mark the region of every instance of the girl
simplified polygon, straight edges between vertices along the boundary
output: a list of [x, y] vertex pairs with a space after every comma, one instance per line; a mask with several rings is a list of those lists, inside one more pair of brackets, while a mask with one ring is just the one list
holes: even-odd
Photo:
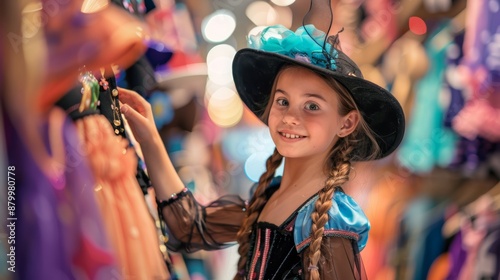
[[[171, 237], [170, 244], [172, 250], [218, 249], [227, 246], [233, 241], [238, 241], [240, 257], [236, 279], [366, 279], [359, 252], [366, 245], [369, 223], [363, 212], [353, 199], [344, 193], [341, 187], [349, 178], [352, 161], [379, 159], [388, 155], [398, 146], [403, 136], [404, 118], [400, 105], [389, 92], [364, 79], [355, 63], [339, 50], [338, 45], [325, 42], [339, 42], [335, 36], [329, 39], [312, 25], [306, 25], [293, 32], [281, 26], [268, 27], [260, 34], [250, 38], [250, 48], [238, 51], [233, 61], [233, 76], [239, 95], [248, 108], [267, 124], [276, 148], [266, 163], [267, 171], [261, 176], [254, 194], [248, 204], [236, 196], [225, 196], [206, 206], [201, 206], [183, 185], [169, 159], [154, 124], [150, 105], [137, 94], [124, 89], [120, 90], [120, 100], [124, 103], [122, 111], [128, 120], [134, 134], [141, 145], [162, 213]], [[284, 160], [283, 177], [275, 178], [275, 171]]]

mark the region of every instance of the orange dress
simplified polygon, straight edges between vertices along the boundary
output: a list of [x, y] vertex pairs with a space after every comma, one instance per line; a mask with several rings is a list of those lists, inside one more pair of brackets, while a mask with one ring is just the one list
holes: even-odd
[[121, 273], [124, 279], [169, 279], [169, 275], [165, 261], [160, 251], [159, 238], [153, 219], [147, 207], [146, 203], [135, 176], [137, 159], [133, 151], [129, 147], [126, 139], [115, 135], [109, 122], [103, 115], [90, 115], [76, 121], [78, 132], [84, 143], [82, 150], [88, 156], [91, 167], [96, 179], [95, 194], [111, 243], [116, 253]]

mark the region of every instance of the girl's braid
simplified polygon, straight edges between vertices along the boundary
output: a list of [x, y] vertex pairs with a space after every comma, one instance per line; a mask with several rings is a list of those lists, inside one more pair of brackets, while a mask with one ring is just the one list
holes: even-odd
[[240, 258], [238, 262], [238, 273], [235, 275], [234, 280], [245, 279], [246, 272], [246, 266], [248, 255], [250, 248], [250, 243], [249, 241], [253, 225], [256, 221], [260, 213], [267, 201], [267, 198], [265, 190], [269, 185], [274, 177], [276, 169], [280, 166], [283, 158], [275, 148], [274, 153], [266, 160], [266, 172], [262, 174], [259, 180], [258, 186], [256, 189], [255, 193], [250, 201], [247, 211], [247, 215], [237, 235], [237, 240], [239, 244], [239, 250]]
[[340, 186], [349, 180], [350, 169], [351, 165], [349, 155], [353, 149], [353, 145], [351, 145], [350, 136], [338, 139], [340, 142], [332, 153], [332, 157], [330, 159], [332, 168], [329, 173], [329, 177], [326, 181], [325, 187], [319, 192], [319, 197], [315, 204], [315, 210], [311, 215], [312, 222], [311, 233], [311, 242], [309, 248], [309, 256], [310, 264], [307, 270], [309, 273], [308, 280], [319, 280], [320, 276], [318, 266], [319, 261], [321, 257], [321, 251], [320, 249], [324, 232], [324, 227], [329, 218], [328, 215], [328, 211], [332, 205], [332, 199], [335, 188]]

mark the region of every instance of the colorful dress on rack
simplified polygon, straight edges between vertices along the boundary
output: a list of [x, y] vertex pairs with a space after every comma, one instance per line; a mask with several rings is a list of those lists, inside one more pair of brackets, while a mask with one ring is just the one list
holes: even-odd
[[443, 77], [445, 73], [445, 66], [446, 52], [451, 43], [449, 39], [452, 31], [448, 23], [442, 25], [430, 35], [428, 40], [425, 44], [426, 49], [429, 60], [433, 62], [427, 73], [419, 82], [416, 88], [416, 93], [415, 104], [412, 112], [407, 131], [400, 148], [397, 152], [398, 161], [411, 172], [420, 174], [429, 172], [438, 166], [443, 167], [448, 166], [453, 159], [456, 152], [456, 145], [458, 137], [453, 130], [444, 126], [445, 109], [440, 101], [442, 98], [442, 87]]
[[[107, 118], [98, 110], [82, 112], [74, 111], [78, 107], [70, 104], [77, 104], [81, 98], [78, 86], [66, 95], [58, 104], [67, 109], [67, 113], [73, 117], [78, 131], [78, 135], [83, 143], [82, 148], [88, 158], [91, 170], [95, 180], [94, 194], [97, 201], [98, 209], [104, 223], [106, 231], [117, 258], [118, 266], [123, 279], [169, 279], [169, 273], [166, 266], [166, 262], [160, 251], [159, 235], [152, 216], [149, 211], [143, 194], [136, 178], [137, 164], [137, 159], [133, 149], [129, 147], [128, 140], [120, 135], [122, 125], [121, 118], [112, 126]], [[100, 96], [101, 106], [112, 106], [111, 88], [101, 89]], [[109, 98], [107, 102], [102, 101]]]
[[500, 42], [500, 16], [500, 0], [478, 0], [467, 2], [467, 28], [465, 31], [464, 54], [462, 65], [468, 75], [463, 75], [462, 79], [467, 80], [471, 93], [464, 107], [453, 120], [453, 128], [461, 135], [472, 140], [479, 136], [489, 141], [496, 143], [500, 142], [500, 50], [499, 46]]
[[[69, 119], [66, 119], [63, 112], [54, 113], [57, 109], [52, 111], [39, 132], [45, 140], [45, 148], [52, 157], [43, 163], [38, 162], [14, 127], [15, 123], [4, 116], [4, 122], [9, 166], [14, 167], [13, 174], [16, 179], [15, 192], [16, 205], [15, 216], [17, 220], [13, 221], [16, 225], [15, 253], [16, 269], [15, 279], [61, 280], [66, 279], [122, 279], [106, 235], [93, 193], [95, 184], [94, 178], [82, 151], [75, 128]], [[56, 167], [56, 172], [46, 172], [49, 165]], [[64, 157], [55, 159], [57, 154]]]

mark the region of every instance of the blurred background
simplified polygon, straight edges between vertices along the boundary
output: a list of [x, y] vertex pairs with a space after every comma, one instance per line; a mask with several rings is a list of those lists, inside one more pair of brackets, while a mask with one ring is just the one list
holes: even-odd
[[[339, 32], [342, 49], [358, 64], [366, 78], [390, 90], [402, 104], [407, 120], [406, 134], [399, 149], [389, 157], [379, 161], [355, 164], [352, 179], [343, 189], [360, 203], [372, 224], [368, 243], [362, 254], [369, 279], [500, 279], [500, 149], [500, 0], [331, 0], [334, 17], [331, 34]], [[237, 50], [247, 46], [247, 37], [270, 25], [280, 24], [293, 30], [300, 26], [310, 4], [310, 0], [273, 0], [269, 1], [235, 0], [119, 0], [110, 2], [139, 23], [145, 34], [139, 36], [145, 46], [132, 54], [128, 50], [122, 58], [130, 57], [114, 72], [117, 85], [137, 91], [152, 104], [156, 124], [166, 147], [183, 181], [201, 203], [207, 203], [223, 194], [236, 193], [248, 199], [250, 189], [265, 169], [264, 163], [274, 148], [266, 127], [246, 109], [235, 91], [231, 69], [232, 59]], [[132, 39], [112, 32], [106, 22], [93, 26], [89, 35], [74, 31], [87, 23], [72, 24], [79, 18], [62, 16], [65, 6], [93, 6], [98, 12], [103, 1], [52, 0], [42, 1], [24, 1], [15, 4], [2, 2], [2, 64], [0, 84], [2, 88], [2, 107], [6, 139], [16, 130], [16, 122], [31, 116], [20, 116], [14, 108], [33, 111], [33, 119], [45, 116], [48, 109], [73, 86], [70, 81], [60, 89], [49, 82], [52, 78], [59, 86], [65, 79], [75, 82], [82, 66], [94, 69], [118, 61], [112, 58], [116, 45], [131, 44]], [[160, 249], [165, 254], [172, 279], [232, 279], [238, 258], [236, 245], [222, 251], [187, 254], [168, 252], [163, 243], [169, 238], [159, 231]], [[84, 36], [85, 42], [107, 38], [105, 46], [95, 45], [105, 56], [92, 55], [98, 62], [83, 57], [79, 40], [74, 55], [56, 51], [56, 47], [71, 32]], [[0, 273], [7, 279], [23, 278], [9, 271], [8, 238], [13, 234], [7, 229], [2, 236]], [[2, 167], [6, 170], [17, 155], [8, 153], [10, 140], [2, 140]], [[150, 188], [147, 184], [142, 190], [151, 213], [160, 229]], [[21, 142], [31, 134], [17, 129]], [[56, 71], [61, 64], [75, 72]], [[0, 213], [8, 217], [7, 207], [2, 207]], [[29, 254], [34, 247], [20, 248]], [[7, 202], [7, 189], [0, 197]], [[9, 174], [1, 179], [10, 182]], [[139, 166], [142, 157], [138, 148]]]

